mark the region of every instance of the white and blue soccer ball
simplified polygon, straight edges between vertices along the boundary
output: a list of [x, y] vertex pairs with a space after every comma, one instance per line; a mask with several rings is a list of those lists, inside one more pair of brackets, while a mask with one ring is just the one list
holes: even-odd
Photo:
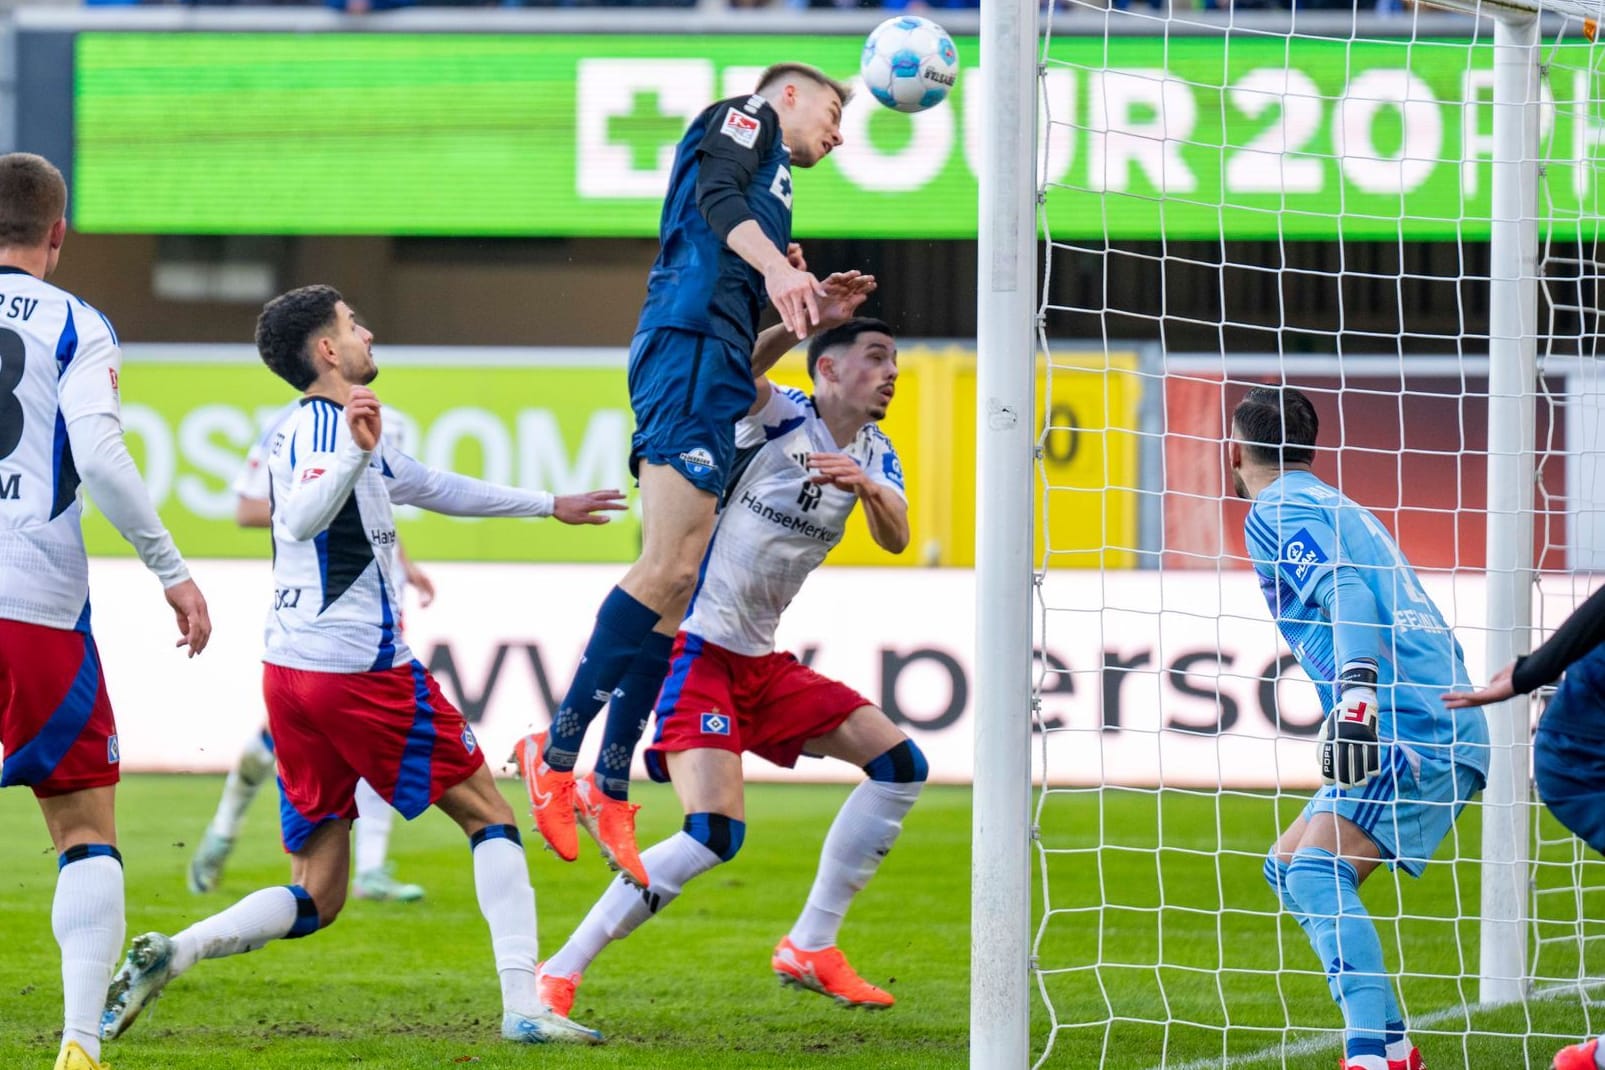
[[868, 35], [862, 52], [861, 75], [866, 88], [882, 105], [907, 113], [923, 111], [942, 102], [957, 82], [958, 56], [952, 39], [942, 27], [923, 17], [904, 15], [886, 20]]

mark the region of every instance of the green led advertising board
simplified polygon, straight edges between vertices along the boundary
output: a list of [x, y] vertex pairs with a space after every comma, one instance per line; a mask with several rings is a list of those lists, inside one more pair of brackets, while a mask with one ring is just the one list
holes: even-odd
[[[757, 70], [778, 60], [801, 60], [844, 78], [856, 70], [859, 41], [843, 36], [772, 36], [172, 33], [84, 32], [75, 43], [74, 225], [90, 232], [570, 236], [653, 236], [669, 161], [687, 122], [712, 99], [751, 91]], [[1457, 40], [1354, 42], [1238, 35], [1227, 43], [1217, 38], [1055, 38], [1046, 78], [1048, 221], [1055, 238], [1485, 238], [1488, 231], [1492, 48]], [[985, 119], [974, 38], [960, 38], [961, 80], [949, 102], [912, 119], [859, 98], [847, 109], [844, 147], [796, 181], [797, 237], [963, 238], [975, 235], [979, 131]], [[1546, 219], [1562, 232], [1592, 227], [1599, 214], [1599, 148], [1605, 133], [1585, 44], [1551, 47], [1543, 141]]]

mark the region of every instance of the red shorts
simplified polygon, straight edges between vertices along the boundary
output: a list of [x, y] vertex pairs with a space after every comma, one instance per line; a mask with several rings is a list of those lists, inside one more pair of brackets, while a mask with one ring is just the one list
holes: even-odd
[[474, 774], [485, 762], [471, 729], [420, 662], [385, 670], [350, 673], [309, 671], [264, 664], [264, 697], [278, 768], [281, 796], [282, 840], [287, 851], [298, 851], [315, 828], [325, 821], [356, 818], [355, 787], [360, 777], [409, 820], [421, 814], [446, 791]]
[[0, 786], [29, 785], [37, 797], [51, 797], [119, 782], [119, 751], [116, 727], [96, 646], [91, 634], [0, 618], [0, 749], [4, 754]]
[[656, 734], [644, 758], [653, 780], [669, 780], [664, 754], [699, 749], [716, 749], [739, 753], [746, 750], [786, 768], [794, 767], [807, 742], [839, 728], [855, 709], [874, 704], [853, 689], [813, 671], [790, 653], [776, 652], [759, 656], [740, 655], [682, 630], [675, 638], [669, 673], [656, 705]]

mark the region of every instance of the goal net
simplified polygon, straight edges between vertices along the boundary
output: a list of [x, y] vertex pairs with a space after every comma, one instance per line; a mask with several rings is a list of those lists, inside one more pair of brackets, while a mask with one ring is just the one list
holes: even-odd
[[[1117, 1068], [1292, 1067], [1328, 1064], [1342, 1053], [1342, 1020], [1314, 951], [1261, 876], [1267, 850], [1320, 784], [1313, 737], [1325, 712], [1276, 632], [1243, 545], [1246, 504], [1235, 497], [1224, 459], [1232, 408], [1252, 384], [1294, 384], [1315, 401], [1322, 427], [1316, 472], [1385, 522], [1456, 632], [1478, 682], [1544, 636], [1592, 589], [1605, 547], [1605, 378], [1598, 369], [1605, 122], [1600, 50], [1581, 31], [1586, 5], [1515, 21], [1407, 9], [1390, 17], [1349, 10], [1234, 13], [1071, 2], [1041, 17], [1037, 205], [1045, 253], [1037, 341], [1033, 681], [1029, 1060], [1037, 1065]], [[1363, 886], [1411, 1037], [1432, 1067], [1547, 1067], [1555, 1048], [1605, 1029], [1598, 979], [1605, 977], [1605, 873], [1538, 805], [1528, 774], [1530, 730], [1542, 699], [1489, 708], [1497, 759], [1489, 790], [1462, 815], [1420, 880], [1382, 868]], [[1089, 495], [1063, 476], [1067, 453], [1103, 464], [1103, 494]], [[1065, 529], [1067, 514], [1102, 527], [1101, 551]]]

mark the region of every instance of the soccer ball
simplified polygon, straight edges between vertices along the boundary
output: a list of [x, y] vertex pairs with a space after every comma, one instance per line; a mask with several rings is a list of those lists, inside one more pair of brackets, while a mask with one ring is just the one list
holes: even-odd
[[905, 15], [888, 19], [869, 34], [862, 50], [861, 75], [866, 88], [882, 105], [907, 113], [923, 111], [943, 101], [956, 83], [958, 56], [951, 38], [942, 27], [923, 17]]

